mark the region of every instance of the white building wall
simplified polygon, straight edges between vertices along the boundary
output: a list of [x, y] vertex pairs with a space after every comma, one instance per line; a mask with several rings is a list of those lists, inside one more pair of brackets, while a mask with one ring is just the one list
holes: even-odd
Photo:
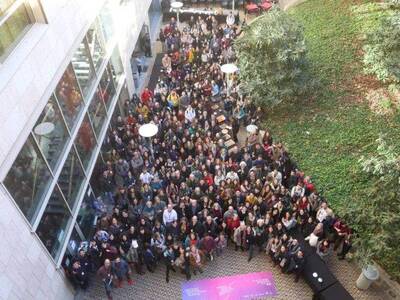
[[57, 270], [44, 247], [31, 231], [10, 199], [2, 187], [0, 190], [0, 202], [3, 206], [0, 210], [0, 268], [2, 271], [0, 274], [0, 300], [19, 299], [23, 300], [30, 299], [55, 299], [60, 300], [73, 298], [73, 291], [70, 287], [61, 270]]
[[[11, 54], [0, 66], [0, 182], [4, 178], [27, 138], [42, 110], [71, 59], [73, 53], [104, 3], [104, 0], [41, 0], [42, 5], [48, 24], [35, 24], [25, 36]], [[61, 270], [57, 269], [53, 261], [40, 241], [30, 229], [28, 224], [7, 192], [0, 185], [0, 271], [0, 300], [7, 299], [73, 299], [73, 292]], [[120, 11], [118, 30], [120, 35], [118, 43], [130, 93], [134, 90], [129, 58], [133, 50], [142, 25], [146, 17], [151, 0], [132, 0]]]

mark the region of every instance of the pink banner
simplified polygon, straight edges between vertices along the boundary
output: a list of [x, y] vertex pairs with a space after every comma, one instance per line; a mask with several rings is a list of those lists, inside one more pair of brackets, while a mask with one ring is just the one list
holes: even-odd
[[273, 278], [271, 272], [260, 272], [256, 273], [252, 273], [233, 276], [221, 277], [217, 278], [186, 282], [182, 284], [182, 300], [198, 300], [202, 299], [211, 300], [228, 300], [251, 299], [255, 299], [267, 296], [275, 296], [277, 293]]

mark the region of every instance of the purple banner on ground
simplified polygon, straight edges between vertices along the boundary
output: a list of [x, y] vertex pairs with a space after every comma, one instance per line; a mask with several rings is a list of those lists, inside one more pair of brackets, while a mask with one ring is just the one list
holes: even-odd
[[277, 293], [273, 278], [271, 272], [256, 272], [258, 273], [253, 273], [209, 279], [186, 282], [182, 284], [182, 300], [199, 300], [201, 299], [212, 300], [222, 299], [223, 300], [256, 299], [267, 296], [275, 296]]

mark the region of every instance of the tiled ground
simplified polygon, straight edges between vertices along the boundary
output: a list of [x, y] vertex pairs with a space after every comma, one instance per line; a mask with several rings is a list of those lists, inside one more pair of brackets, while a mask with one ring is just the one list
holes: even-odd
[[[278, 292], [278, 296], [272, 299], [292, 300], [308, 300], [312, 298], [312, 292], [305, 282], [301, 280], [297, 283], [294, 282], [294, 276], [283, 274], [278, 270], [278, 267], [274, 268], [270, 261], [268, 256], [263, 253], [259, 254], [249, 263], [247, 261], [247, 253], [237, 252], [229, 248], [222, 256], [207, 264], [203, 273], [192, 277], [192, 280], [225, 276], [263, 271], [268, 271], [272, 272]], [[157, 299], [181, 299], [181, 283], [185, 282], [184, 276], [178, 271], [175, 273], [171, 273], [170, 282], [166, 284], [165, 277], [165, 268], [161, 264], [154, 274], [148, 272], [142, 276], [135, 274], [133, 276], [135, 283], [132, 287], [125, 284], [123, 288], [114, 290], [113, 299], [144, 299], [148, 300]], [[339, 261], [333, 256], [328, 263], [331, 269], [337, 277], [356, 300], [384, 300], [385, 298], [379, 294], [379, 291], [373, 288], [367, 291], [359, 291], [355, 286], [355, 281], [359, 273], [352, 265], [345, 261]], [[103, 287], [101, 283], [97, 281], [91, 284], [91, 288], [83, 295], [81, 299], [89, 300], [94, 299], [106, 299]]]

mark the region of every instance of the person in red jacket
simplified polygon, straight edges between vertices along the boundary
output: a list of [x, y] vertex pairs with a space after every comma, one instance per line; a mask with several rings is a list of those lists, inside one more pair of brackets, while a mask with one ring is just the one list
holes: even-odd
[[237, 214], [234, 214], [233, 218], [227, 218], [226, 220], [228, 231], [230, 237], [233, 236], [233, 232], [236, 231], [234, 230], [240, 226], [240, 220]]
[[149, 106], [149, 104], [151, 101], [153, 97], [153, 93], [149, 90], [150, 89], [146, 87], [142, 93], [141, 96], [141, 101], [144, 105]]

